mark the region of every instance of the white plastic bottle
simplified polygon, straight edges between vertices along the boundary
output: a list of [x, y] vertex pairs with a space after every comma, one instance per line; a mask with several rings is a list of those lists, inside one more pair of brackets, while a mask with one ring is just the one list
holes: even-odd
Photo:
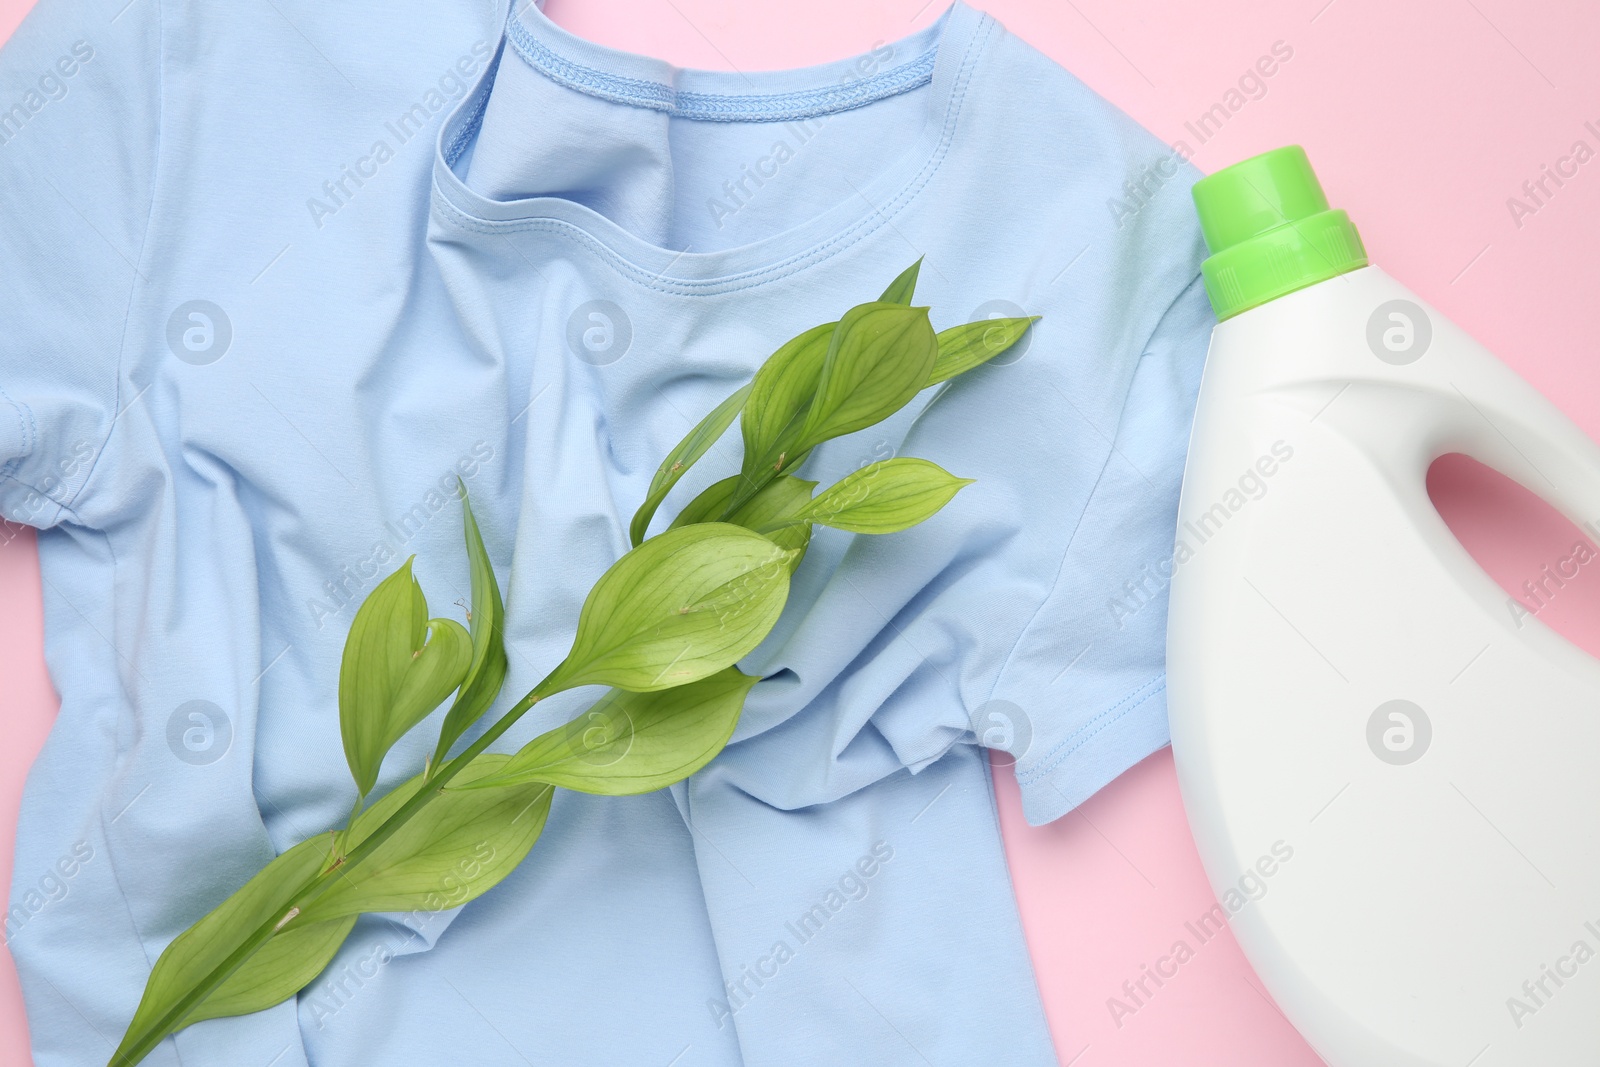
[[1183, 491], [1170, 605], [1168, 668], [1172, 740], [1185, 806], [1223, 917], [1285, 1015], [1332, 1067], [1558, 1067], [1600, 1064], [1600, 665], [1521, 609], [1471, 560], [1430, 503], [1424, 478], [1438, 456], [1464, 452], [1520, 483], [1592, 533], [1600, 516], [1600, 450], [1551, 404], [1468, 336], [1368, 261], [1349, 218], [1329, 207], [1302, 149], [1291, 145], [1201, 180], [1193, 191], [1212, 252], [1204, 274], [1218, 317], [1202, 385]]

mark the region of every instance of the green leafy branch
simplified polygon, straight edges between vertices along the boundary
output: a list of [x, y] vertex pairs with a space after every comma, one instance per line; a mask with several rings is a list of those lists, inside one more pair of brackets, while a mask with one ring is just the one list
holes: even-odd
[[[507, 674], [502, 595], [463, 485], [461, 491], [472, 594], [467, 625], [432, 616], [409, 559], [370, 593], [353, 619], [341, 662], [338, 697], [342, 742], [357, 794], [347, 825], [288, 849], [171, 943], [160, 956], [110, 1067], [133, 1067], [170, 1034], [202, 1020], [263, 1010], [296, 995], [329, 964], [361, 913], [454, 908], [494, 887], [522, 862], [542, 832], [556, 787], [613, 797], [654, 791], [686, 778], [710, 762], [731, 738], [748, 693], [759, 680], [736, 669], [776, 625], [815, 524], [868, 535], [901, 531], [932, 517], [967, 483], [925, 460], [900, 456], [862, 467], [822, 491], [795, 473], [817, 445], [875, 424], [898, 412], [921, 390], [970, 370], [1015, 345], [1033, 318], [985, 320], [934, 334], [925, 307], [911, 307], [920, 261], [895, 279], [881, 297], [790, 340], [765, 361], [752, 380], [716, 407], [665, 457], [630, 527], [632, 547], [600, 577], [583, 604], [566, 658], [459, 753], [454, 748], [497, 701]], [[657, 510], [686, 473], [737, 420], [741, 422], [744, 460], [738, 473], [715, 482], [688, 503], [662, 533], [647, 536]], [[589, 686], [609, 687], [587, 710], [507, 755], [487, 750], [536, 704], [558, 693]], [[453, 695], [435, 746], [419, 774], [368, 804], [389, 749]]]

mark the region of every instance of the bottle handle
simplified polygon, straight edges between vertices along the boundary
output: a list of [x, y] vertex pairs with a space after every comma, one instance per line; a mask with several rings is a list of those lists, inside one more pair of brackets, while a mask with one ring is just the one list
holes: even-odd
[[1486, 352], [1479, 350], [1477, 359], [1465, 359], [1452, 367], [1446, 385], [1454, 391], [1453, 417], [1442, 428], [1432, 450], [1437, 456], [1456, 451], [1494, 468], [1553, 506], [1591, 539], [1600, 540], [1600, 447], [1540, 392]]

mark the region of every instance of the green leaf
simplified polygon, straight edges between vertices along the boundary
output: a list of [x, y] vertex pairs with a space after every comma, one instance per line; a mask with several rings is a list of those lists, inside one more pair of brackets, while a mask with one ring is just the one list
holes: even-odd
[[683, 475], [722, 435], [740, 413], [754, 386], [753, 381], [728, 397], [694, 427], [690, 432], [664, 459], [653, 477], [645, 501], [634, 515], [630, 529], [631, 544], [638, 546], [645, 538], [649, 524], [660, 504]]
[[675, 529], [691, 524], [715, 522], [723, 514], [742, 480], [744, 475], [734, 475], [715, 482], [700, 493], [684, 507], [668, 528]]
[[694, 681], [727, 668], [754, 649], [775, 624], [788, 594], [788, 553], [763, 536], [729, 523], [699, 523], [664, 532], [624, 555], [596, 582], [581, 611], [574, 643], [567, 657], [535, 691], [541, 696], [582, 685], [601, 684], [636, 691], [664, 689]]
[[429, 714], [463, 683], [473, 660], [473, 642], [468, 630], [453, 620], [435, 618], [428, 621], [429, 640], [417, 653], [396, 694], [382, 746], [384, 752], [406, 732]]
[[208, 1019], [248, 1014], [263, 1010], [290, 998], [308, 985], [325, 969], [347, 937], [358, 917], [351, 915], [343, 918], [290, 926], [274, 936], [217, 989], [185, 1017], [180, 1028]]
[[[811, 524], [788, 521], [797, 518], [809, 502], [817, 482], [782, 475], [776, 478], [724, 521], [760, 532], [782, 548], [799, 550], [788, 565], [791, 573], [800, 563], [811, 536]], [[691, 501], [673, 522], [671, 528], [711, 521], [721, 514], [742, 479], [742, 475], [736, 475], [714, 483]]]
[[628, 796], [666, 787], [700, 770], [721, 751], [734, 731], [746, 696], [759, 679], [729, 668], [698, 681], [669, 689], [641, 694], [614, 689], [579, 717], [538, 737], [513, 756], [498, 775], [468, 784], [468, 788], [542, 782], [587, 793]]
[[474, 657], [469, 633], [453, 620], [427, 619], [427, 603], [408, 561], [373, 590], [356, 614], [344, 649], [339, 686], [341, 730], [348, 763], [361, 796], [372, 791], [382, 760], [392, 745], [461, 684]]
[[425, 640], [428, 608], [412, 572], [413, 556], [369, 594], [356, 613], [343, 650], [339, 686], [340, 726], [348, 764], [362, 794], [369, 792], [385, 750], [376, 745], [399, 685], [410, 668], [413, 652]]
[[734, 507], [741, 506], [781, 471], [796, 469], [805, 458], [797, 440], [818, 385], [836, 323], [828, 323], [808, 330], [781, 346], [757, 371], [740, 420], [744, 451], [742, 471], [747, 481], [736, 491]]
[[898, 304], [907, 306], [911, 304], [923, 257], [919, 257], [917, 261], [907, 268], [891, 282], [879, 299], [880, 302]]
[[[299, 919], [315, 922], [379, 911], [442, 910], [463, 904], [498, 884], [525, 858], [544, 829], [552, 794], [546, 785], [525, 785], [501, 789], [465, 790], [447, 789], [420, 809], [403, 826], [305, 908]], [[420, 775], [396, 788], [358, 817], [350, 830], [347, 850], [355, 847], [421, 789], [432, 788]], [[470, 784], [479, 778], [502, 773], [510, 756], [484, 753], [462, 769], [451, 784]]]
[[288, 998], [309, 983], [326, 965], [348, 933], [353, 920], [300, 924], [275, 934], [210, 995], [192, 1005], [174, 1026], [161, 1026], [160, 1019], [179, 1007], [180, 1002], [260, 926], [286, 915], [286, 903], [320, 872], [329, 854], [330, 836], [320, 835], [293, 847], [272, 861], [243, 886], [168, 945], [155, 964], [134, 1017], [110, 1062], [113, 1067], [131, 1067], [169, 1034], [201, 1019], [258, 1011]]
[[445, 718], [432, 763], [438, 766], [455, 742], [493, 703], [503, 687], [508, 667], [504, 641], [504, 608], [501, 593], [463, 484], [461, 489], [464, 517], [464, 529], [471, 583], [471, 607], [469, 617], [472, 657], [470, 667], [455, 701]]
[[850, 474], [819, 494], [800, 510], [798, 519], [857, 533], [878, 534], [895, 532], [918, 524], [939, 511], [959, 490], [974, 480], [955, 477], [930, 461], [907, 457], [898, 457], [868, 465]]
[[815, 396], [799, 436], [799, 446], [808, 449], [825, 440], [850, 433], [881, 421], [900, 409], [926, 385], [937, 353], [936, 339], [928, 319], [928, 309], [871, 302], [851, 309], [841, 320], [833, 334]]
[[940, 332], [937, 336], [937, 356], [928, 381], [930, 385], [949, 379], [974, 368], [1010, 349], [1022, 338], [1032, 323], [1041, 316], [1023, 318], [999, 318], [978, 320]]
[[811, 524], [807, 522], [794, 522], [810, 504], [817, 482], [783, 475], [775, 479], [732, 515], [728, 521], [762, 533], [781, 548], [794, 551], [789, 563], [790, 574], [799, 566], [811, 538]]

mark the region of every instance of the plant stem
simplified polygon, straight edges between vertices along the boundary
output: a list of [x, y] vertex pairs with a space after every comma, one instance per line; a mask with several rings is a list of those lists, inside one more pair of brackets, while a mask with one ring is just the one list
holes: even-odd
[[[113, 1058], [113, 1067], [130, 1067], [138, 1063], [178, 1027], [191, 1010], [225, 982], [276, 934], [290, 925], [294, 916], [375, 851], [428, 803], [442, 792], [445, 785], [485, 750], [537, 702], [550, 694], [541, 692], [553, 671], [460, 755], [441, 766], [434, 777], [345, 856], [343, 862], [314, 876], [268, 919], [261, 924], [221, 962], [155, 1022], [125, 1054]], [[345, 836], [353, 829], [354, 814], [351, 825], [345, 828]]]
[[348, 841], [350, 832], [362, 810], [366, 795], [359, 791], [347, 820], [345, 829], [334, 835], [333, 850], [336, 854], [342, 854]]

